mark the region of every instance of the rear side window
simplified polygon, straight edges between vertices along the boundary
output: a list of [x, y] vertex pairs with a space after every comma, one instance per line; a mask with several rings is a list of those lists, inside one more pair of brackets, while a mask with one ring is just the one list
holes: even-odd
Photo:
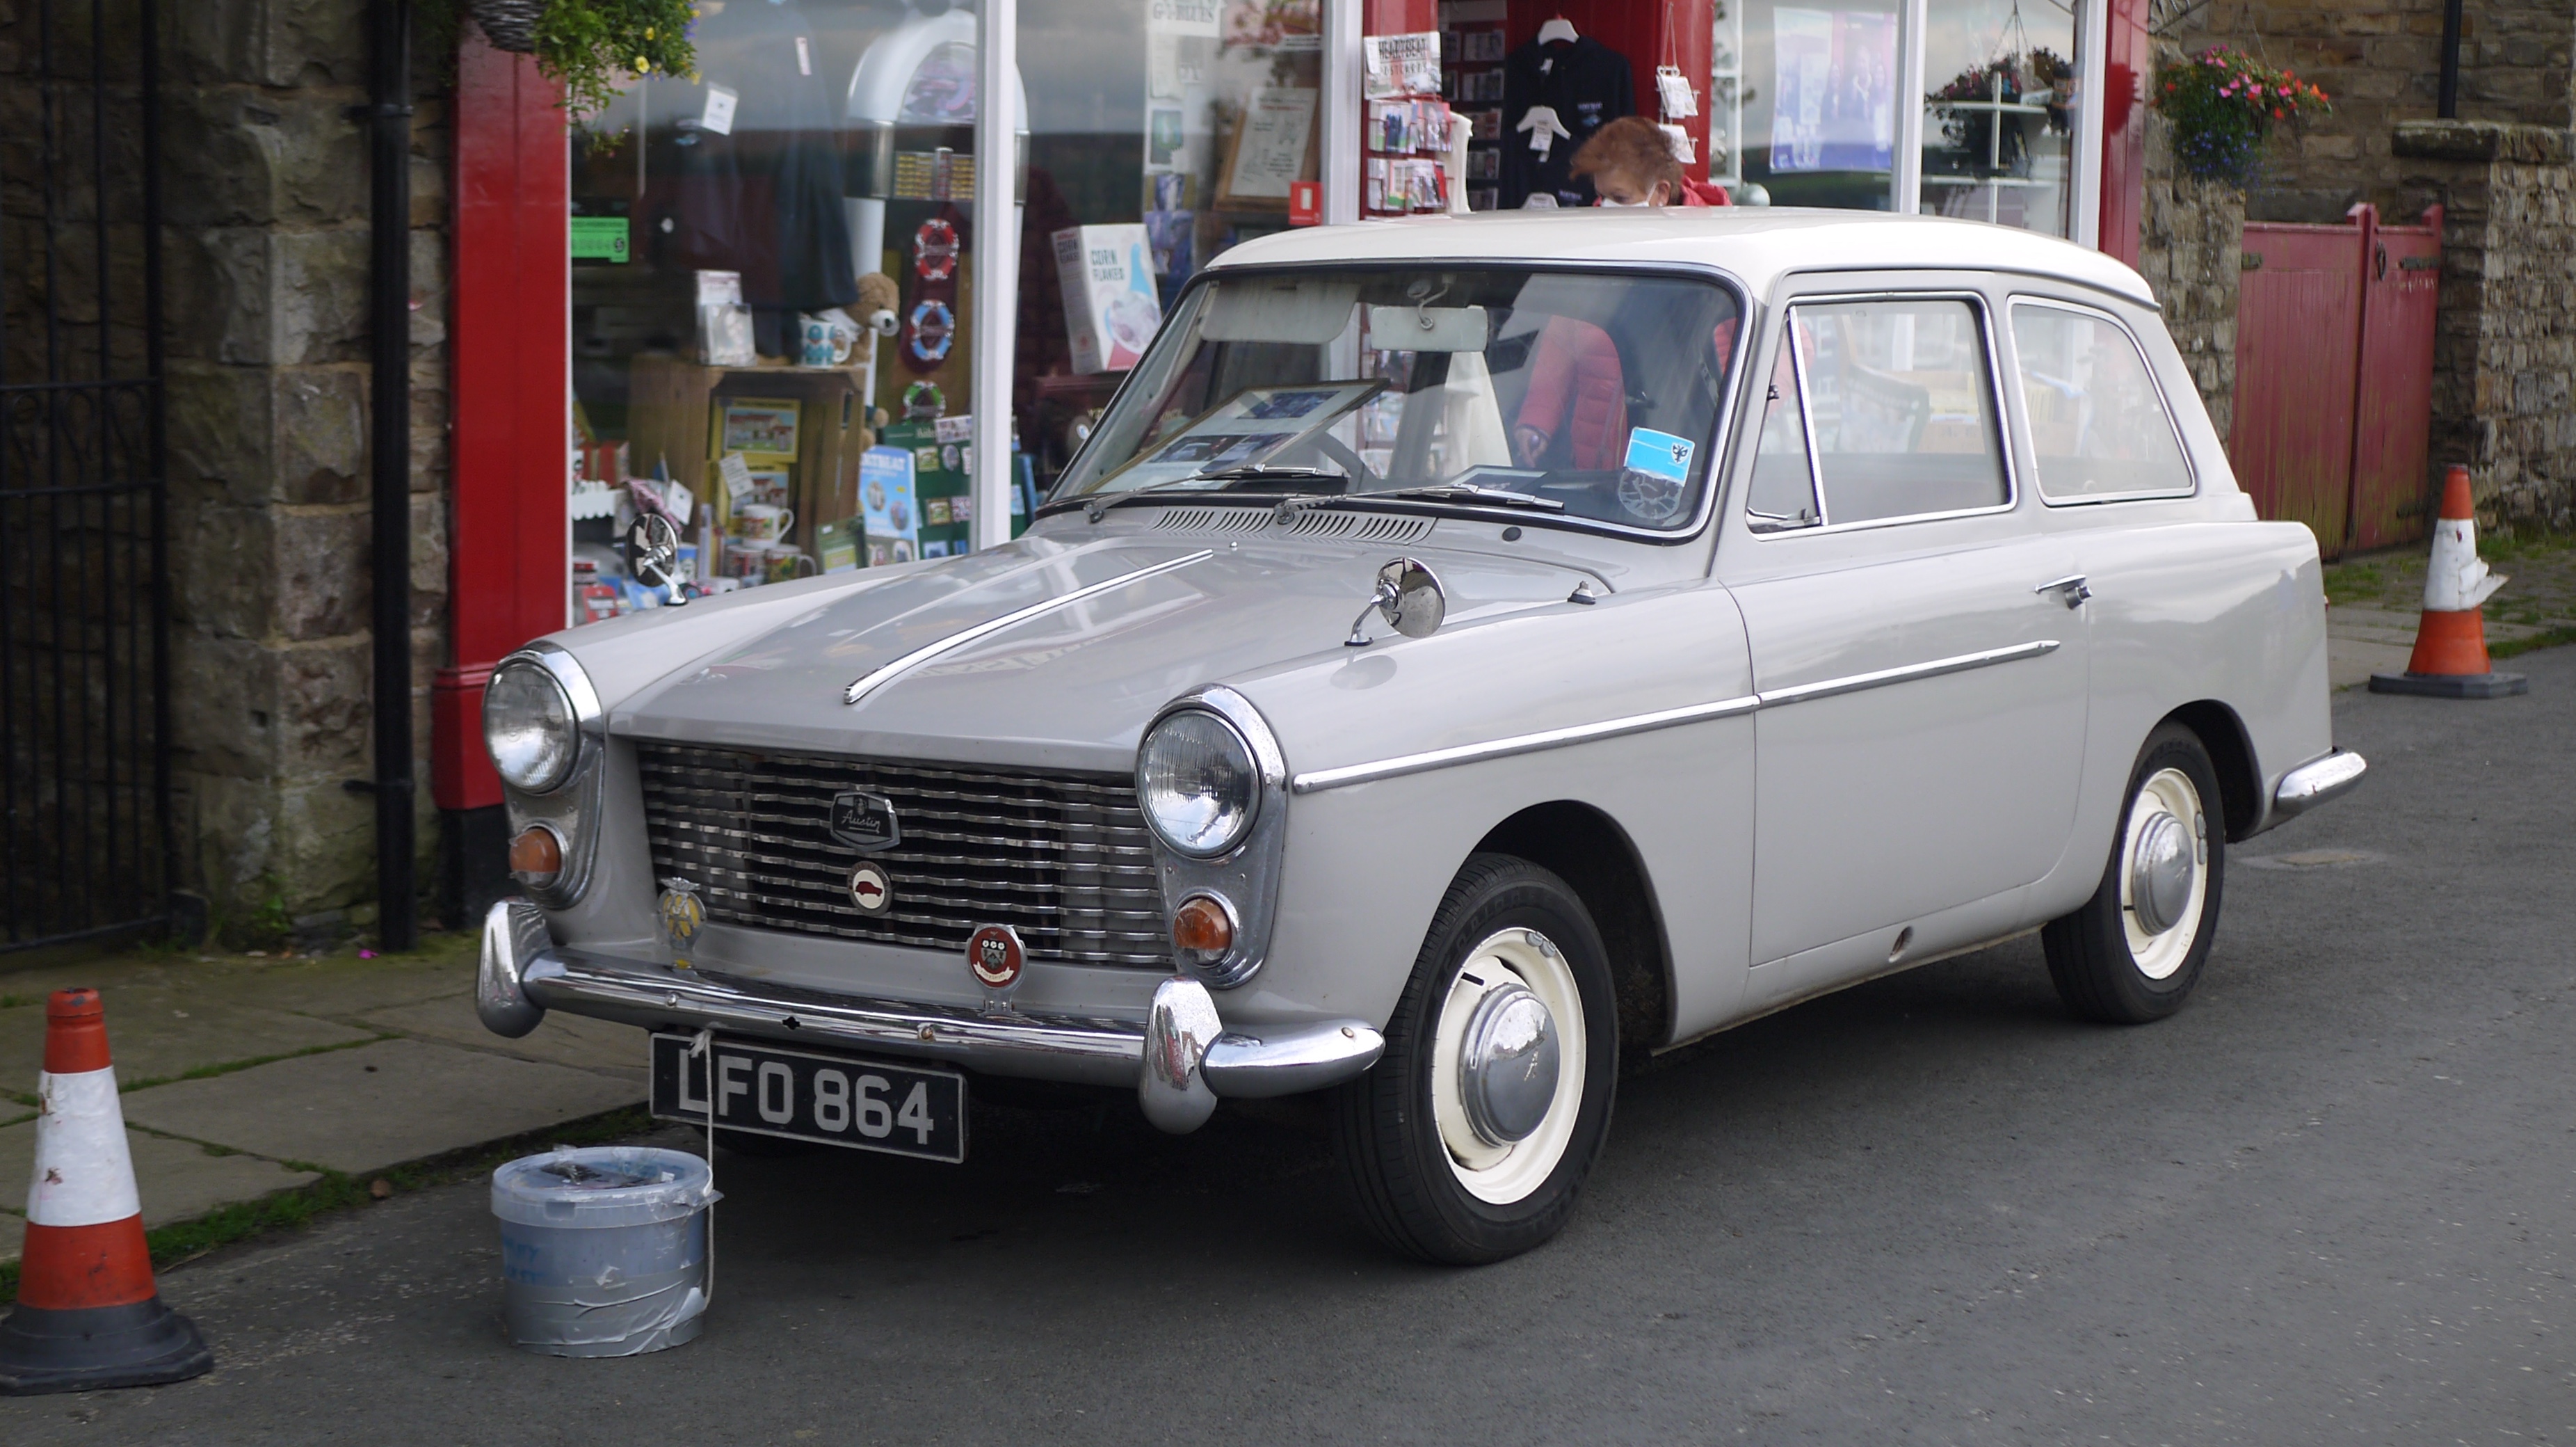
[[2010, 499], [1982, 312], [1968, 299], [1930, 298], [1796, 303], [1768, 386], [1748, 503], [1753, 530], [1770, 532], [1954, 513], [2004, 506]]
[[2194, 482], [2171, 417], [2132, 336], [2114, 320], [2099, 313], [2051, 303], [2016, 301], [2011, 311], [2015, 348], [2031, 435], [2034, 469], [2043, 499], [2055, 503], [2190, 493]]

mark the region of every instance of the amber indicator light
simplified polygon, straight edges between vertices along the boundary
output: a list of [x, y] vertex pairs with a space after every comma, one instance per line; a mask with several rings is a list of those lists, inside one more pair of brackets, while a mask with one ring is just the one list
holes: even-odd
[[1174, 914], [1172, 930], [1173, 942], [1177, 949], [1211, 955], [1221, 954], [1231, 948], [1233, 943], [1233, 925], [1224, 908], [1215, 901], [1203, 895], [1186, 900]]
[[509, 865], [513, 873], [530, 876], [550, 876], [559, 872], [562, 862], [561, 844], [552, 831], [540, 825], [532, 825], [513, 838], [509, 850]]

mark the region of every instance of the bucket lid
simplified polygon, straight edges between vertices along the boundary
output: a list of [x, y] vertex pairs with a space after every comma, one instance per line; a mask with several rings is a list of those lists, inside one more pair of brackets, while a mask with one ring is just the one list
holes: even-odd
[[508, 1162], [494, 1170], [491, 1195], [493, 1212], [500, 1219], [520, 1224], [578, 1229], [595, 1229], [648, 1224], [685, 1218], [721, 1198], [712, 1186], [712, 1171], [703, 1157], [672, 1150], [632, 1145], [557, 1150]]

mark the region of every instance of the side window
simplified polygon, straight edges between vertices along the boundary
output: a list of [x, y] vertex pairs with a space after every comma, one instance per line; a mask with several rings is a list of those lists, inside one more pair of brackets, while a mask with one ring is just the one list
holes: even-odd
[[2035, 473], [2043, 498], [2052, 503], [2192, 491], [2193, 480], [2172, 421], [2132, 336], [2110, 317], [2061, 305], [2016, 301], [2011, 312], [2018, 368], [2030, 427]]
[[[1763, 405], [1747, 504], [1752, 531], [1777, 532], [1818, 525], [1822, 521], [1813, 484], [1795, 356], [1797, 348], [1793, 338], [1785, 335], [1777, 350]], [[1793, 312], [1792, 331], [1797, 327]]]
[[2004, 505], [2010, 500], [1980, 308], [1968, 300], [1945, 299], [1823, 301], [1795, 304], [1769, 385], [1747, 502], [1753, 530], [1765, 532], [1967, 511]]

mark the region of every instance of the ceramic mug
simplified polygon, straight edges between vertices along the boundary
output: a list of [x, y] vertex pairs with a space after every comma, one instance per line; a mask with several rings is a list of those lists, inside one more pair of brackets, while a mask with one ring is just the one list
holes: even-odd
[[774, 543], [782, 540], [793, 530], [794, 510], [770, 504], [749, 504], [734, 509], [732, 530], [745, 542]]

